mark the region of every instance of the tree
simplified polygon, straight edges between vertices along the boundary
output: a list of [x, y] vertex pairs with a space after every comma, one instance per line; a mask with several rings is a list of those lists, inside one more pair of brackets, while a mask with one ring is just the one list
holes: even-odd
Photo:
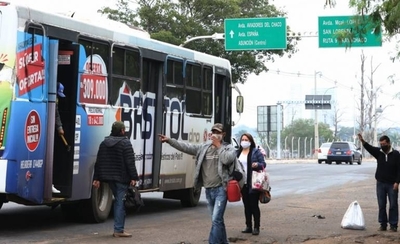
[[333, 128], [334, 126], [333, 136], [335, 140], [336, 138], [337, 140], [338, 136], [339, 125], [342, 120], [342, 116], [344, 115], [344, 112], [341, 111], [338, 105], [338, 101], [334, 101], [332, 105], [333, 105], [334, 113], [332, 114]]
[[[224, 20], [228, 18], [248, 18], [284, 16], [286, 13], [278, 9], [267, 0], [179, 0], [175, 1], [165, 0], [139, 0], [135, 1], [137, 7], [133, 12], [128, 6], [135, 2], [131, 0], [118, 0], [117, 8], [104, 7], [98, 11], [110, 18], [132, 25], [132, 24], [142, 28], [150, 33], [151, 38], [177, 45], [182, 44], [188, 36], [207, 36], [217, 33], [224, 33]], [[259, 74], [264, 71], [268, 71], [266, 64], [268, 62], [273, 62], [276, 56], [283, 56], [286, 52], [289, 57], [293, 54], [297, 52], [296, 44], [300, 37], [292, 36], [287, 39], [287, 50], [268, 50], [234, 51], [236, 52], [225, 51], [223, 41], [214, 41], [210, 39], [201, 39], [194, 41], [188, 43], [185, 47], [230, 60], [232, 67], [233, 83], [239, 82], [244, 83], [248, 75], [252, 73]], [[290, 28], [288, 27], [288, 33], [290, 33]]]
[[[389, 40], [400, 32], [400, 22], [398, 21], [400, 18], [400, 1], [396, 0], [384, 0], [380, 1], [374, 0], [349, 0], [349, 7], [354, 9], [361, 18], [353, 28], [350, 32], [344, 31], [339, 32], [337, 36], [340, 41], [346, 40], [351, 44], [353, 38], [358, 37], [362, 38], [366, 35], [367, 31], [371, 30], [376, 34], [385, 32], [388, 40]], [[334, 7], [337, 1], [333, 0], [325, 0], [325, 6], [329, 6]], [[397, 54], [397, 58], [399, 57], [400, 53], [398, 50]]]
[[[370, 58], [370, 74], [365, 76], [365, 63], [367, 58], [362, 51], [360, 58], [361, 58], [361, 71], [360, 92], [360, 105], [359, 107], [360, 117], [358, 122], [360, 131], [363, 133], [365, 140], [371, 144], [373, 144], [374, 132], [375, 128], [374, 121], [378, 119], [379, 115], [377, 112], [377, 108], [376, 104], [377, 94], [381, 88], [381, 86], [377, 86], [374, 82], [374, 75], [380, 65], [374, 66], [373, 63], [373, 57]], [[367, 79], [370, 82], [366, 82]]]
[[[337, 138], [336, 136], [335, 140], [342, 141], [353, 141], [354, 132], [354, 127], [341, 127], [338, 131]], [[357, 134], [357, 131], [356, 132]]]

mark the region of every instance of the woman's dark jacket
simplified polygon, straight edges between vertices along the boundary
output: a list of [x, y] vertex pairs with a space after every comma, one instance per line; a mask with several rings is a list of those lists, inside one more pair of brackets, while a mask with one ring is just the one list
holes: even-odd
[[[247, 156], [247, 181], [245, 186], [249, 187], [249, 191], [250, 193], [254, 192], [258, 193], [260, 192], [255, 190], [254, 191], [251, 189], [252, 175], [252, 171], [258, 171], [262, 170], [266, 167], [266, 163], [263, 155], [259, 149], [257, 148], [251, 147], [249, 152]], [[242, 151], [242, 147], [240, 147], [237, 152], [238, 159]], [[257, 168], [252, 168], [252, 163], [255, 163], [253, 162], [257, 162], [258, 166]]]

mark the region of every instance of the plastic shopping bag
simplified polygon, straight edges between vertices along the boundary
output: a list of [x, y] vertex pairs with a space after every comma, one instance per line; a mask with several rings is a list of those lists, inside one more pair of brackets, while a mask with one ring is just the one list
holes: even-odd
[[265, 169], [261, 170], [263, 171], [252, 171], [252, 189], [261, 191], [265, 191], [270, 190], [269, 183], [269, 176]]
[[341, 223], [341, 227], [345, 229], [352, 229], [361, 230], [365, 229], [365, 222], [362, 210], [358, 202], [357, 201], [353, 201], [349, 206], [343, 218]]

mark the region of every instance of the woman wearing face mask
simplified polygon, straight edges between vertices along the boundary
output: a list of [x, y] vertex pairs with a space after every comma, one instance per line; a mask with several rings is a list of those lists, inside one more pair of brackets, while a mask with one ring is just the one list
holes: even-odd
[[[252, 175], [252, 171], [258, 171], [264, 169], [266, 165], [264, 158], [261, 152], [257, 147], [251, 134], [245, 132], [240, 139], [240, 147], [237, 153], [238, 160], [242, 163], [244, 168], [247, 175], [247, 180], [245, 184], [242, 189], [242, 199], [244, 206], [245, 217], [246, 223], [246, 227], [241, 233], [251, 233], [254, 235], [258, 235], [260, 230], [260, 217], [259, 200], [259, 196], [260, 192], [256, 190], [251, 190]], [[253, 217], [254, 219], [254, 230], [253, 227]]]

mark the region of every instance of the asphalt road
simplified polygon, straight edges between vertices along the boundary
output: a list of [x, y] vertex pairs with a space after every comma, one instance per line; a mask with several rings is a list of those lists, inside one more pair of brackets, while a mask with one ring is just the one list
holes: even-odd
[[[207, 243], [207, 237], [210, 226], [210, 222], [206, 205], [205, 194], [202, 194], [198, 208], [182, 208], [179, 202], [174, 200], [162, 199], [162, 193], [146, 193], [142, 195], [146, 206], [138, 213], [129, 212], [126, 221], [126, 230], [134, 234], [133, 239], [116, 240], [111, 237], [113, 222], [112, 215], [106, 222], [98, 224], [72, 223], [64, 221], [60, 208], [52, 209], [46, 206], [22, 206], [10, 203], [4, 204], [0, 212], [0, 243], [113, 243], [117, 241], [125, 243]], [[273, 199], [282, 199], [291, 198], [295, 195], [302, 195], [313, 194], [331, 189], [344, 187], [346, 184], [359, 182], [373, 178], [374, 171], [376, 166], [374, 162], [365, 162], [361, 165], [331, 165], [311, 163], [282, 162], [268, 164], [267, 168], [270, 173]], [[234, 216], [240, 219], [243, 214], [242, 202], [228, 203], [227, 212], [225, 218], [227, 219]], [[227, 221], [228, 236], [230, 234], [229, 230], [234, 223]], [[238, 223], [235, 228], [243, 228], [243, 223]]]

